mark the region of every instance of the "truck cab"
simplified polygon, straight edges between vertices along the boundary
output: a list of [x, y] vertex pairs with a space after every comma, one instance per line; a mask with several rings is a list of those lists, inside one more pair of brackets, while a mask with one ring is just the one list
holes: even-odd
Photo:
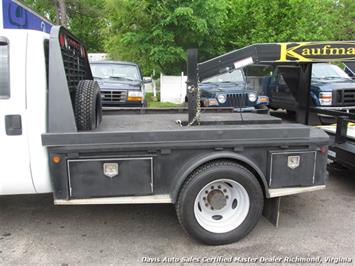
[[47, 119], [46, 115], [48, 86], [48, 55], [49, 35], [46, 31], [50, 31], [50, 24], [44, 19], [42, 20], [20, 4], [13, 1], [1, 1], [0, 6], [0, 11], [10, 16], [0, 16], [0, 115], [1, 119], [0, 128], [0, 167], [1, 171], [0, 186], [0, 194], [46, 193], [53, 191], [49, 176], [48, 157], [47, 149], [42, 146], [41, 136], [47, 129]]

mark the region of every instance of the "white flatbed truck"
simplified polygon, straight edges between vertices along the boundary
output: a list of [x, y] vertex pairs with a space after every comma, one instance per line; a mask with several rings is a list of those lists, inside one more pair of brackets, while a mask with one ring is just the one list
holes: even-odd
[[[230, 112], [209, 112], [193, 105], [196, 99], [198, 76], [200, 80], [247, 63], [275, 60], [274, 55], [282, 52], [282, 44], [266, 44], [247, 47], [197, 65], [197, 55], [191, 52], [188, 63], [189, 120], [183, 110], [170, 110], [151, 113], [148, 109], [143, 108], [132, 111], [118, 111], [102, 115], [97, 83], [93, 81], [86, 49], [70, 32], [60, 26], [51, 26], [44, 20], [32, 28], [25, 23], [9, 26], [8, 10], [14, 9], [17, 13], [30, 12], [16, 1], [3, 0], [0, 6], [1, 14], [0, 27], [0, 195], [43, 193], [53, 193], [54, 203], [63, 205], [84, 204], [174, 203], [180, 223], [192, 237], [207, 244], [227, 244], [241, 239], [253, 229], [262, 213], [273, 223], [278, 224], [280, 197], [325, 188], [328, 136], [323, 130], [299, 124], [282, 123], [280, 119], [266, 115], [250, 114], [241, 115]], [[289, 60], [295, 64], [299, 60]]]

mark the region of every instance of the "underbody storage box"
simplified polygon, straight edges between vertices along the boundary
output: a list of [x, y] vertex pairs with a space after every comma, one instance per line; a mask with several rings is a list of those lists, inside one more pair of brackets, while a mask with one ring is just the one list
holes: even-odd
[[153, 184], [152, 167], [153, 162], [151, 157], [144, 157], [140, 158], [131, 158], [83, 159], [68, 160], [68, 177], [70, 196], [72, 198], [81, 198], [100, 197], [122, 195], [139, 195], [152, 193]]
[[316, 168], [317, 160], [317, 151], [270, 151], [269, 154], [270, 161], [269, 178], [269, 186], [273, 188], [277, 188], [299, 186], [309, 186], [314, 185], [315, 181]]

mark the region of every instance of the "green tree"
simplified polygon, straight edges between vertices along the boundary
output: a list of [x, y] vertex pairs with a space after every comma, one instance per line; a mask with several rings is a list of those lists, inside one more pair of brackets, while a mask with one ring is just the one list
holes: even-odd
[[71, 0], [67, 1], [69, 21], [69, 28], [78, 38], [84, 42], [90, 52], [104, 52], [104, 43], [106, 36], [106, 30], [108, 23], [105, 12], [104, 13], [105, 0]]
[[57, 21], [56, 15], [56, 11], [54, 3], [52, 0], [24, 0], [20, 1], [22, 2], [27, 6], [34, 10], [39, 14], [44, 17], [53, 22]]
[[231, 0], [229, 15], [230, 19], [226, 31], [225, 39], [226, 47], [229, 49], [237, 48], [254, 43], [269, 42], [309, 41], [312, 40], [330, 40], [334, 38], [337, 27], [335, 18], [337, 13], [333, 11], [335, 0], [270, 0], [266, 1], [252, 0]]
[[162, 71], [167, 74], [176, 74], [185, 69], [185, 65], [186, 49], [192, 47], [200, 48], [199, 49], [201, 59], [206, 59], [216, 54], [224, 52], [223, 31], [227, 18], [227, 11], [228, 3], [224, 0], [206, 0], [184, 1], [172, 0], [168, 1], [154, 0], [136, 1], [138, 0], [108, 0], [106, 8], [109, 15], [110, 26], [109, 29], [109, 37], [106, 43], [106, 47], [114, 59], [118, 59], [135, 61], [141, 65], [145, 73], [149, 74], [151, 70]]
[[[255, 43], [324, 40], [352, 40], [355, 32], [355, 0], [270, 0], [266, 1], [258, 0], [59, 0], [65, 3], [69, 29], [85, 43], [91, 52], [109, 52], [114, 59], [134, 61], [141, 65], [145, 74], [150, 74], [154, 70], [168, 74], [177, 74], [185, 69], [186, 49], [193, 47], [199, 48], [199, 61], [205, 60], [231, 50]], [[58, 0], [22, 0], [28, 5], [52, 21], [58, 21]]]
[[355, 1], [353, 0], [340, 0], [336, 1], [336, 7], [333, 12], [335, 17], [336, 17], [336, 24], [337, 26], [335, 32], [335, 38], [338, 40], [353, 40], [355, 35], [355, 23], [354, 25], [355, 17]]

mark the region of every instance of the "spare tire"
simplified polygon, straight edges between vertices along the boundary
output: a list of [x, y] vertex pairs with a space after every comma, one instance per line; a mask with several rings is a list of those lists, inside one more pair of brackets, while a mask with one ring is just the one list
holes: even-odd
[[102, 115], [101, 97], [100, 93], [100, 89], [96, 81], [90, 80], [81, 80], [78, 84], [76, 89], [75, 96], [75, 104], [74, 109], [77, 128], [79, 130], [91, 130], [97, 128], [97, 127], [101, 121]]

